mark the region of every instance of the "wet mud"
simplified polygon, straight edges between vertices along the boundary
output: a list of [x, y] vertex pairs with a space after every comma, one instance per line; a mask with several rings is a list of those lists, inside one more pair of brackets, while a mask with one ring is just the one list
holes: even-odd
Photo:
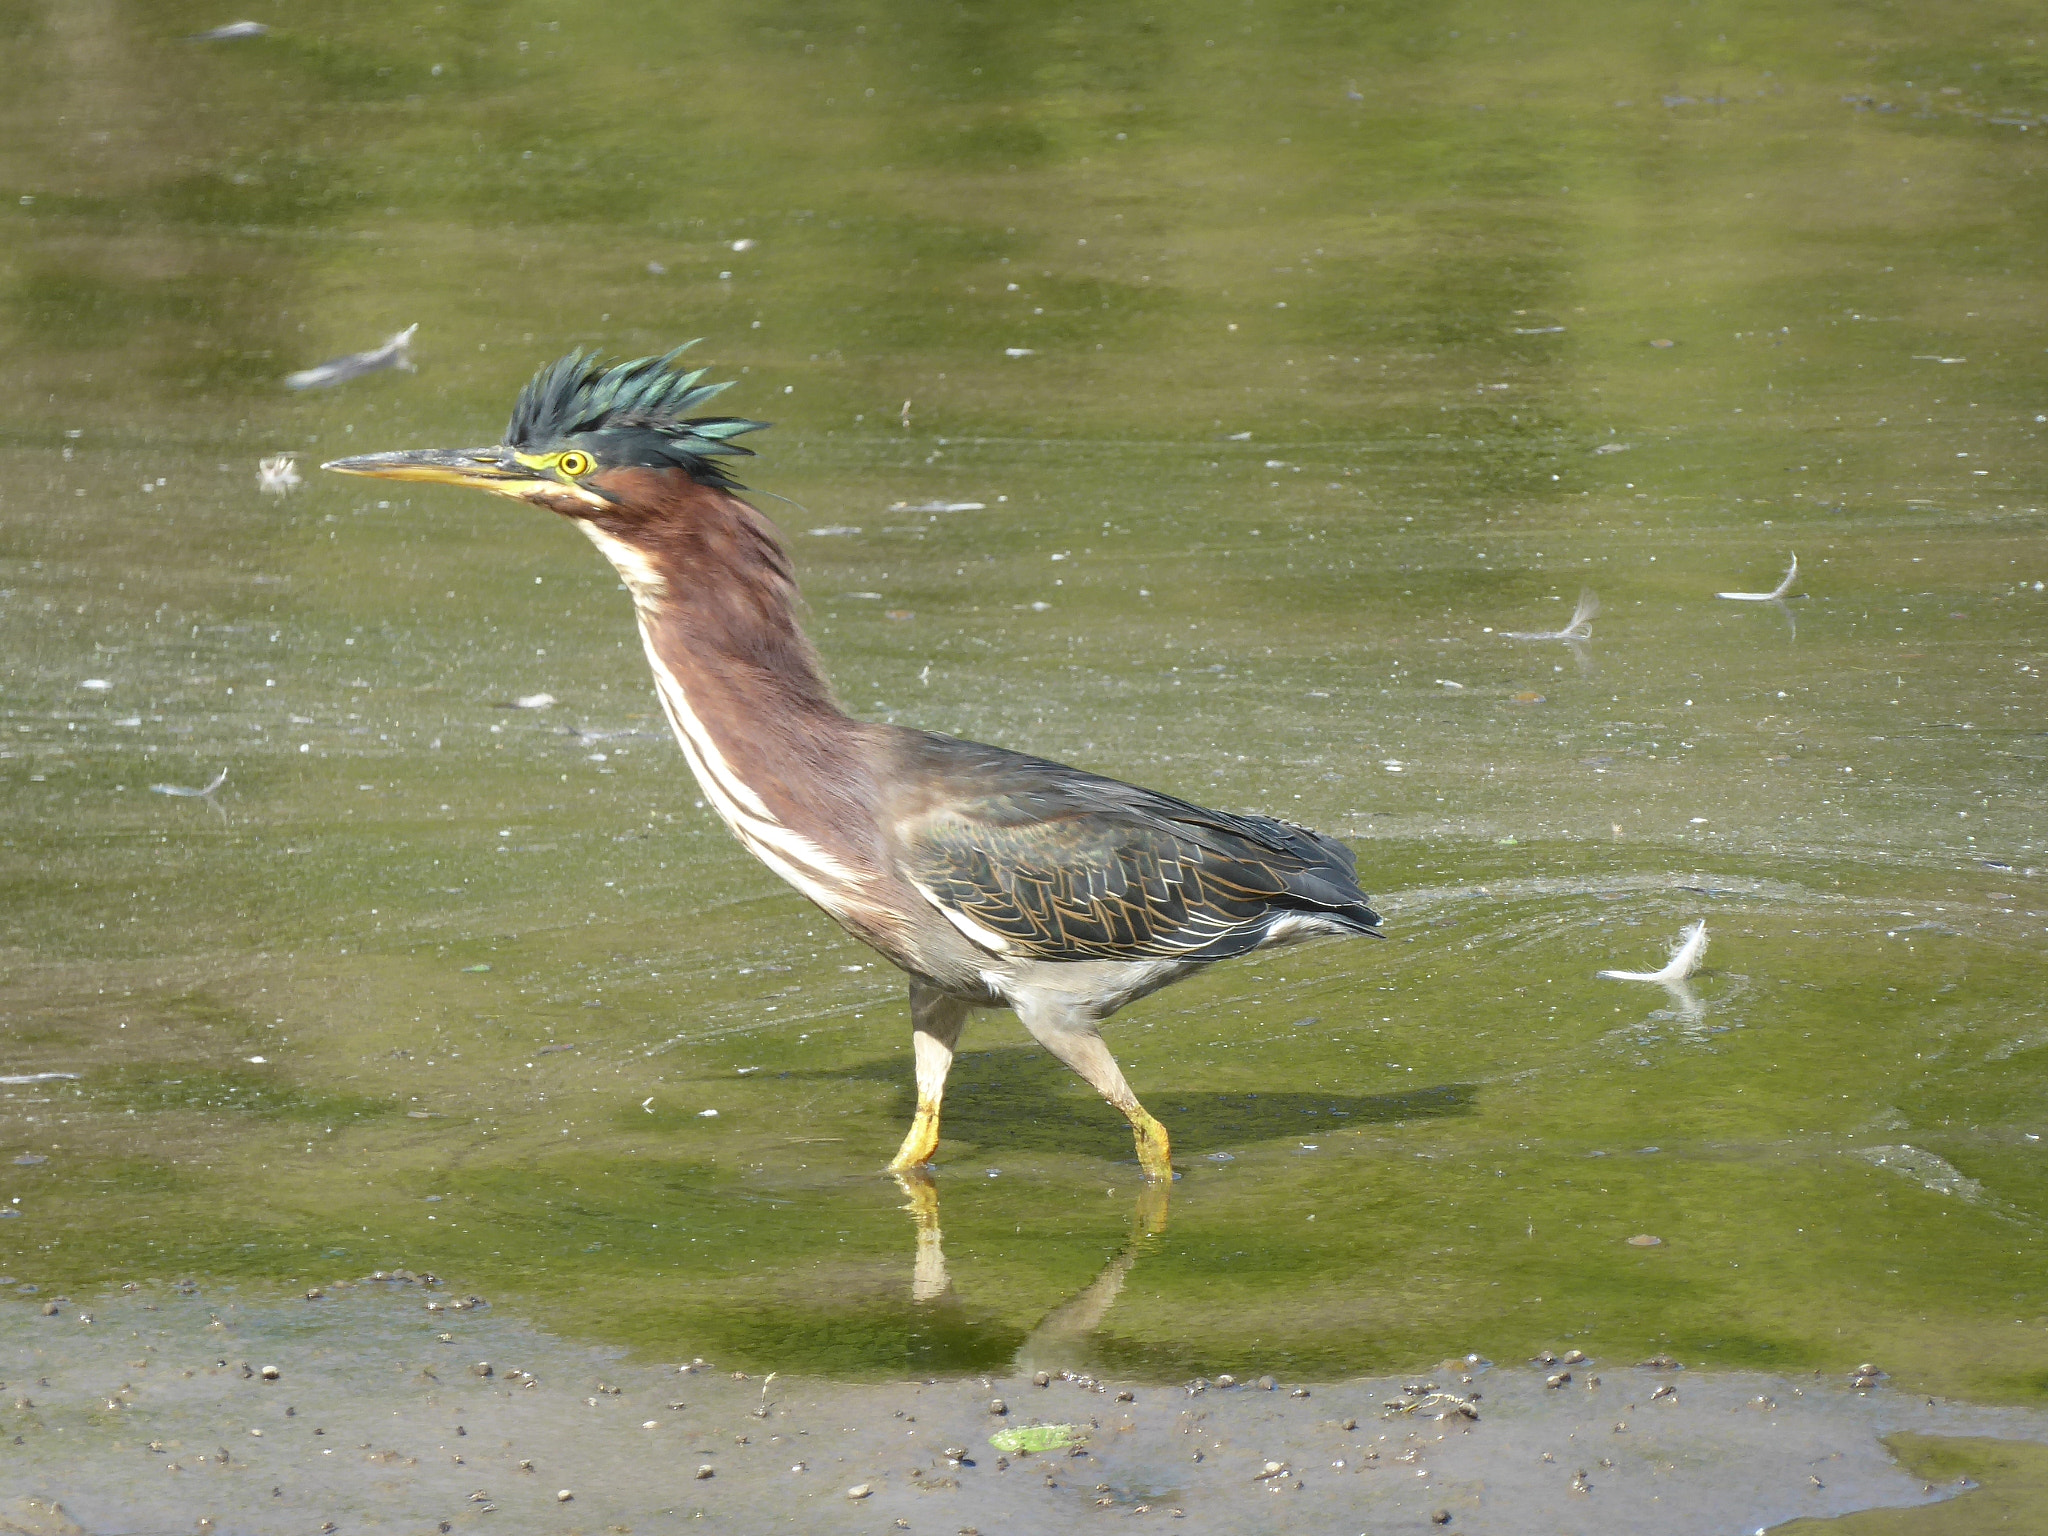
[[[735, 1371], [692, 1356], [654, 1364], [570, 1341], [539, 1325], [416, 1279], [368, 1281], [315, 1299], [167, 1288], [58, 1300], [19, 1296], [0, 1309], [7, 1454], [0, 1532], [240, 1532], [661, 1531], [687, 1520], [712, 1530], [1057, 1532], [1105, 1519], [1145, 1519], [1193, 1531], [1570, 1533], [1756, 1531], [1797, 1517], [1936, 1504], [1972, 1486], [1920, 1466], [1954, 1436], [2008, 1442], [2007, 1462], [2048, 1442], [2048, 1412], [1968, 1406], [1839, 1379], [1693, 1370], [1625, 1361], [1443, 1362], [1419, 1373], [1333, 1382], [1131, 1381], [1050, 1367], [952, 1380], [851, 1384]], [[1071, 1440], [1048, 1451], [1001, 1450], [995, 1441]], [[1884, 1440], [1918, 1435], [1903, 1466]], [[1066, 1433], [1035, 1438], [1014, 1431], [1055, 1424]], [[1911, 1523], [1843, 1529], [1914, 1531]]]

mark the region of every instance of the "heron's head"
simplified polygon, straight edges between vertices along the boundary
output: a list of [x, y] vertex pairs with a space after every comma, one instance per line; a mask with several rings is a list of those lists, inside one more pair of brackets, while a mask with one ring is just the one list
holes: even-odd
[[704, 370], [681, 371], [678, 365], [684, 347], [667, 354], [608, 366], [595, 354], [579, 350], [541, 369], [521, 392], [501, 444], [475, 449], [414, 449], [344, 458], [322, 466], [336, 472], [389, 479], [465, 485], [539, 505], [575, 518], [632, 513], [675, 477], [728, 490], [735, 485], [720, 458], [751, 455], [731, 439], [766, 424], [739, 418], [688, 415], [730, 386], [724, 383], [702, 384]]

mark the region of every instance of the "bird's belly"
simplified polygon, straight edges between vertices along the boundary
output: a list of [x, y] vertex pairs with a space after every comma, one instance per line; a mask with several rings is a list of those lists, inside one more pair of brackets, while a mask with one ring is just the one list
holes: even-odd
[[1131, 961], [1101, 960], [1075, 961], [983, 961], [982, 981], [994, 993], [1013, 1006], [1026, 997], [1053, 998], [1102, 1019], [1132, 1002], [1202, 969], [1204, 962], [1173, 958]]

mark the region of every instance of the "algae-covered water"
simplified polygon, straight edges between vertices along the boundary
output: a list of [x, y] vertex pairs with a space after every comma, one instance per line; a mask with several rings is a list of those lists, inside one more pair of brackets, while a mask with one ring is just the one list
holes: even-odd
[[[259, 7], [266, 37], [187, 42], [230, 17], [187, 4], [10, 6], [0, 157], [0, 881], [0, 1272], [42, 1294], [183, 1278], [292, 1291], [403, 1264], [596, 1344], [859, 1380], [1005, 1368], [1051, 1318], [1072, 1361], [1136, 1375], [1391, 1372], [1466, 1351], [1517, 1361], [1544, 1347], [1800, 1374], [1881, 1365], [1892, 1388], [2020, 1405], [2048, 1398], [2048, 847], [2040, 812], [2048, 740], [2047, 331], [2048, 43], [2029, 8], [1687, 5], [609, 5]], [[340, 481], [312, 467], [336, 453], [491, 441], [529, 372], [574, 345], [638, 356], [698, 336], [735, 412], [775, 421], [743, 474], [791, 538], [822, 655], [854, 712], [992, 741], [1347, 837], [1391, 936], [1222, 966], [1122, 1014], [1109, 1035], [1137, 1092], [1172, 1132], [1180, 1180], [1147, 1204], [1123, 1123], [1001, 1014], [977, 1015], [954, 1076], [933, 1190], [882, 1177], [913, 1103], [900, 979], [747, 857], [704, 806], [661, 722], [617, 579], [559, 522], [475, 494]], [[295, 395], [282, 377], [417, 323], [416, 366]], [[1649, 969], [1701, 918], [1711, 947], [1688, 989], [1597, 979], [1601, 968]], [[1583, 589], [1599, 598], [1588, 642], [1505, 638], [1568, 627]], [[264, 495], [257, 461], [297, 453], [304, 485]]]

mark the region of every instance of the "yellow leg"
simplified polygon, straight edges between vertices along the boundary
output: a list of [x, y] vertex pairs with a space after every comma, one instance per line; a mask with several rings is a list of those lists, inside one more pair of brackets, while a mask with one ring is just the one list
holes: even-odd
[[890, 1171], [897, 1172], [921, 1167], [929, 1163], [939, 1143], [939, 1104], [920, 1096], [913, 1123], [897, 1154], [889, 1166]]
[[1153, 1181], [1170, 1181], [1172, 1177], [1169, 1137], [1164, 1127], [1140, 1106], [1134, 1105], [1125, 1111], [1133, 1129], [1137, 1156], [1146, 1179]]

